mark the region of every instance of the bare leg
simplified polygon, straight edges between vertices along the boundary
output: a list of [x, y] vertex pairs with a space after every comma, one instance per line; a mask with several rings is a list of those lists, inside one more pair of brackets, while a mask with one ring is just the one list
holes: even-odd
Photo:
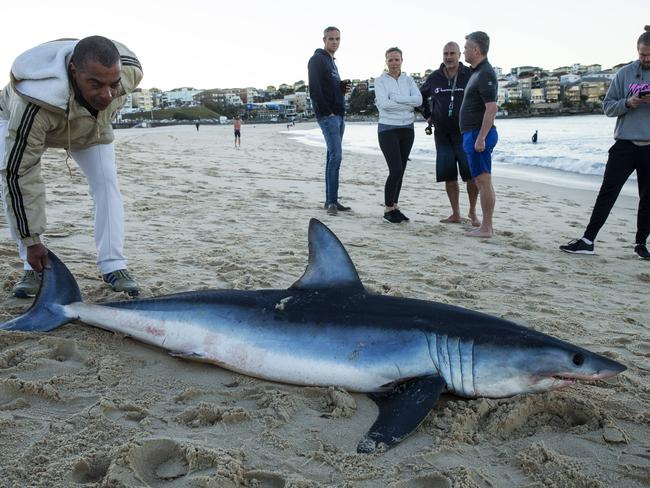
[[476, 206], [479, 192], [475, 182], [472, 179], [468, 180], [466, 185], [469, 199], [469, 204], [470, 206], [468, 216], [471, 222], [472, 226], [479, 227], [481, 223], [476, 214]]
[[491, 238], [494, 234], [492, 222], [493, 213], [495, 205], [495, 192], [492, 183], [490, 173], [483, 173], [474, 179], [479, 191], [480, 202], [483, 218], [482, 224], [477, 229], [465, 233], [466, 236], [473, 237]]
[[462, 219], [461, 220], [459, 201], [459, 186], [457, 181], [445, 181], [445, 185], [447, 194], [452, 208], [452, 214], [448, 217], [444, 219], [440, 219], [442, 223], [460, 223]]

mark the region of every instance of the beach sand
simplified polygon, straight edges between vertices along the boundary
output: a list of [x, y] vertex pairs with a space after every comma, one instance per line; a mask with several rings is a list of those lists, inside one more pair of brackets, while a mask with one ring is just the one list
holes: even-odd
[[[126, 253], [146, 297], [188, 290], [287, 288], [304, 272], [307, 256], [307, 226], [311, 216], [323, 220], [345, 245], [367, 289], [375, 293], [433, 300], [494, 314], [601, 353], [627, 365], [628, 371], [606, 382], [575, 386], [554, 392], [503, 399], [463, 399], [446, 394], [415, 433], [393, 449], [381, 455], [356, 455], [356, 444], [375, 419], [376, 408], [369, 397], [332, 388], [298, 387], [259, 380], [208, 365], [171, 357], [162, 350], [75, 321], [50, 333], [0, 332], [0, 487], [319, 487], [650, 487], [650, 264], [632, 256], [637, 199], [622, 195], [598, 239], [596, 257], [561, 254], [558, 245], [581, 235], [596, 195], [592, 192], [566, 189], [494, 176], [497, 199], [493, 240], [464, 238], [465, 226], [439, 223], [450, 212], [443, 184], [435, 184], [433, 166], [415, 162], [407, 169], [400, 206], [413, 222], [397, 225], [382, 223], [383, 185], [387, 172], [383, 158], [344, 151], [339, 199], [354, 210], [331, 218], [323, 209], [324, 149], [300, 144], [280, 132], [286, 126], [243, 126], [241, 150], [233, 149], [231, 126], [202, 126], [198, 133], [193, 126], [117, 131], [116, 146], [127, 225]], [[48, 151], [42, 162], [48, 190], [49, 245], [76, 275], [85, 301], [98, 302], [117, 299], [100, 280], [94, 264], [93, 211], [83, 175], [73, 162], [70, 177], [61, 151]], [[0, 216], [0, 323], [21, 313], [30, 302], [9, 297], [12, 285], [23, 271]], [[466, 193], [460, 199], [466, 213]]]

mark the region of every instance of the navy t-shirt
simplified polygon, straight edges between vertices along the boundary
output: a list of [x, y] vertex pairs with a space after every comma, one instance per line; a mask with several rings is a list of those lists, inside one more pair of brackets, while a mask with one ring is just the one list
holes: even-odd
[[474, 130], [479, 130], [481, 127], [485, 110], [485, 104], [489, 102], [496, 102], [497, 98], [498, 85], [495, 72], [490, 63], [486, 59], [473, 69], [465, 90], [463, 101], [460, 112], [460, 129], [462, 133]]

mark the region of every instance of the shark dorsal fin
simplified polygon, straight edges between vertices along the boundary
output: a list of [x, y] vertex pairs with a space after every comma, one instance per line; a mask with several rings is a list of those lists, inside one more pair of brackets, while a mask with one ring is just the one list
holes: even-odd
[[343, 245], [334, 233], [326, 226], [317, 219], [311, 218], [309, 225], [308, 235], [309, 249], [309, 256], [307, 268], [301, 278], [293, 284], [290, 288], [305, 289], [348, 288], [364, 289], [354, 265]]

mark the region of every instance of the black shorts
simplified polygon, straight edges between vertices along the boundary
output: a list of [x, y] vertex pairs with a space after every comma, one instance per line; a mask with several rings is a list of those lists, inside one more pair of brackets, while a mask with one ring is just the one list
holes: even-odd
[[442, 133], [434, 132], [436, 151], [436, 182], [451, 181], [457, 181], [459, 171], [463, 182], [472, 179], [468, 164], [467, 157], [462, 145], [462, 135], [459, 133]]
[[240, 137], [241, 135], [240, 130], [236, 129], [235, 128], [234, 133], [235, 137]]

